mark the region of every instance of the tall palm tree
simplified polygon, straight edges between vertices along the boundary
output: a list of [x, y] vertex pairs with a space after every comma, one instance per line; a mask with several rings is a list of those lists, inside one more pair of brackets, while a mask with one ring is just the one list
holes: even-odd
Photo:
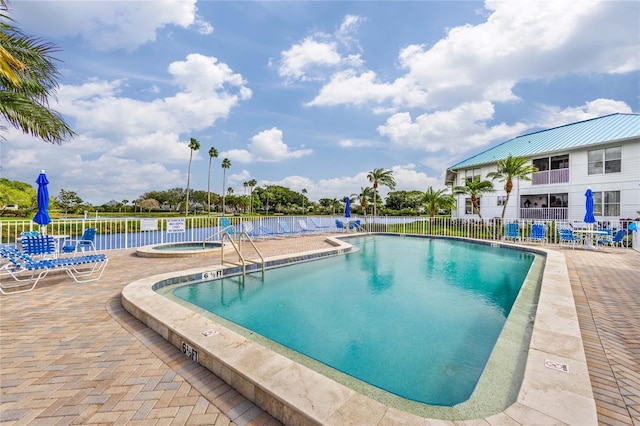
[[198, 150], [200, 147], [200, 143], [196, 139], [192, 137], [189, 142], [188, 146], [190, 150], [190, 156], [188, 170], [187, 183], [186, 196], [186, 200], [185, 215], [188, 215], [189, 209], [189, 195], [190, 183], [191, 167], [193, 152]]
[[505, 181], [506, 200], [503, 206], [501, 219], [504, 220], [506, 209], [513, 187], [513, 179], [517, 180], [532, 181], [532, 174], [539, 170], [531, 164], [529, 164], [527, 159], [523, 157], [514, 157], [510, 155], [507, 158], [497, 161], [497, 171], [488, 173], [487, 177], [493, 180], [498, 179], [501, 181]]
[[[10, 23], [13, 21], [7, 15], [9, 1], [0, 0], [0, 115], [15, 127], [47, 142], [60, 143], [67, 139], [72, 138], [75, 134], [64, 120], [61, 114], [49, 108], [48, 101], [58, 87], [56, 80], [59, 74], [51, 53], [57, 49], [54, 45], [26, 35]], [[6, 130], [1, 125], [0, 130]]]
[[253, 192], [257, 184], [257, 181], [254, 179], [252, 179], [248, 181], [248, 182], [250, 189], [250, 212], [254, 211], [253, 210]]
[[211, 194], [210, 190], [211, 170], [212, 158], [217, 158], [218, 156], [218, 152], [215, 147], [211, 147], [208, 152], [209, 157], [208, 174], [208, 187], [207, 191], [208, 197], [208, 214], [212, 213], [211, 212]]
[[223, 170], [223, 187], [222, 185], [223, 191], [222, 190], [223, 196], [223, 205], [222, 210], [224, 216], [225, 213], [225, 193], [224, 188], [226, 184], [226, 170], [231, 167], [231, 163], [229, 159], [225, 158], [222, 162], [221, 166]]
[[307, 192], [307, 191], [304, 187], [301, 191], [302, 195], [303, 195], [302, 202], [302, 206], [303, 214], [306, 214], [305, 207], [305, 199]]
[[487, 180], [482, 181], [478, 178], [474, 179], [467, 179], [464, 186], [457, 186], [453, 188], [453, 195], [470, 195], [473, 207], [478, 213], [479, 219], [483, 219], [481, 214], [480, 205], [480, 198], [482, 194], [495, 191], [492, 182]]
[[389, 170], [385, 171], [385, 170], [381, 168], [377, 168], [372, 171], [368, 173], [367, 177], [369, 181], [373, 184], [373, 216], [377, 216], [377, 189], [379, 185], [387, 186], [391, 190], [395, 189], [396, 182], [393, 176], [393, 171]]

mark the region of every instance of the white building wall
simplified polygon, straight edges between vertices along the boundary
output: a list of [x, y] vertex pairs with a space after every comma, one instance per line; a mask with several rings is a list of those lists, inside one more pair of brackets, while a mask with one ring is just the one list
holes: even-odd
[[[504, 218], [515, 218], [520, 217], [520, 201], [521, 195], [533, 196], [532, 203], [536, 201], [536, 195], [544, 196], [555, 193], [568, 193], [569, 200], [568, 211], [570, 221], [581, 221], [584, 217], [585, 209], [584, 205], [586, 188], [590, 187], [594, 191], [621, 191], [620, 217], [596, 217], [600, 221], [616, 221], [620, 219], [640, 219], [640, 140], [636, 139], [631, 141], [606, 144], [597, 147], [593, 146], [569, 152], [569, 161], [570, 175], [568, 183], [544, 185], [533, 185], [528, 181], [515, 180], [510, 198]], [[620, 173], [615, 173], [592, 175], [588, 175], [588, 151], [595, 148], [622, 145], [622, 161]], [[498, 196], [506, 196], [504, 189], [504, 182], [494, 181], [495, 192], [482, 195], [481, 200], [481, 212], [484, 219], [502, 216], [502, 206], [497, 205]], [[451, 213], [453, 217], [477, 218], [478, 215], [465, 215], [465, 196], [459, 196], [457, 202], [458, 210]], [[487, 180], [486, 174], [497, 169], [494, 165], [480, 167], [482, 180]], [[458, 171], [455, 185], [464, 186], [465, 169]], [[563, 155], [559, 152], [552, 155]], [[531, 157], [539, 158], [543, 155]]]

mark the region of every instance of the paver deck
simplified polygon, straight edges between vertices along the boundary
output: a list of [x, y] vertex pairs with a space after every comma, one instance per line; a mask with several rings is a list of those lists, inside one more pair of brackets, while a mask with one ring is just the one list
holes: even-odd
[[[274, 425], [279, 423], [206, 369], [194, 364], [177, 349], [122, 309], [119, 296], [123, 287], [135, 279], [170, 271], [219, 264], [219, 256], [177, 259], [139, 258], [133, 250], [108, 252], [110, 263], [101, 281], [82, 285], [71, 282], [65, 274], [50, 274], [33, 292], [0, 297], [0, 423], [4, 425], [121, 424], [141, 424]], [[561, 252], [566, 256], [600, 423], [607, 425], [640, 425], [640, 275], [640, 253], [626, 249], [611, 249], [594, 251], [561, 248]], [[267, 257], [322, 248], [325, 244], [323, 235], [259, 242], [261, 250]]]

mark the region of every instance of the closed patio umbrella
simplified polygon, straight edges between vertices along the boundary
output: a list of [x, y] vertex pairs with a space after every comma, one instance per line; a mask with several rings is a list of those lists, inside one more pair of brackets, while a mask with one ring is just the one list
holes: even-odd
[[586, 198], [585, 203], [585, 208], [586, 212], [584, 218], [584, 222], [588, 224], [592, 224], [597, 222], [594, 216], [594, 205], [593, 194], [591, 188], [587, 188], [585, 195]]
[[351, 217], [350, 212], [350, 201], [349, 197], [345, 197], [345, 218], [349, 218]]
[[45, 174], [44, 170], [42, 170], [37, 179], [36, 182], [38, 184], [37, 197], [37, 201], [38, 209], [36, 214], [33, 219], [34, 222], [42, 226], [45, 226], [51, 222], [51, 219], [48, 212], [49, 200], [49, 195], [47, 186], [49, 182]]

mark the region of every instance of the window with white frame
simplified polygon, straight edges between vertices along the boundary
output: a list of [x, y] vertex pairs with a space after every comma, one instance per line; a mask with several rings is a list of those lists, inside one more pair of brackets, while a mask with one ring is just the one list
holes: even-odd
[[481, 173], [480, 169], [470, 169], [465, 171], [465, 174], [464, 179], [462, 183], [464, 185], [467, 181], [480, 180], [481, 180]]
[[604, 191], [602, 192], [593, 192], [594, 206], [594, 215], [599, 216], [620, 216], [620, 191]]
[[596, 174], [617, 173], [621, 171], [621, 160], [622, 150], [621, 146], [607, 148], [588, 151], [588, 175]]
[[[476, 214], [478, 213], [478, 209], [473, 207], [472, 199], [470, 198], [465, 198], [465, 214]], [[479, 201], [480, 201], [479, 197], [478, 200]]]
[[506, 204], [506, 201], [507, 197], [505, 196], [497, 196], [497, 204], [498, 206], [502, 206]]

